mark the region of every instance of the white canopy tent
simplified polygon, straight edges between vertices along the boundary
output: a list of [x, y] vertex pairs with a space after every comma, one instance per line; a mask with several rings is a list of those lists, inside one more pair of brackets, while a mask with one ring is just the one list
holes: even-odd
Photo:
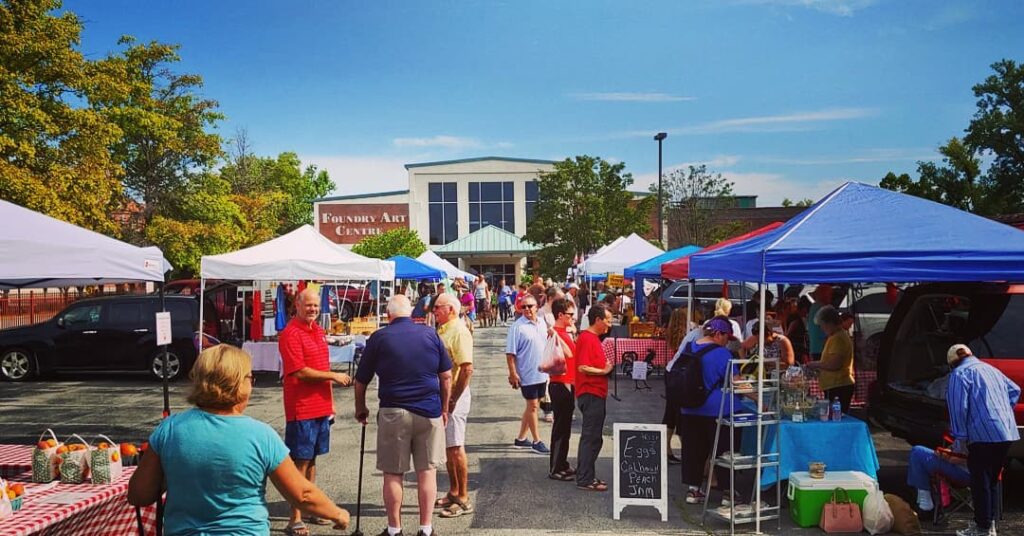
[[665, 252], [645, 239], [634, 233], [625, 238], [618, 239], [600, 250], [584, 262], [583, 271], [588, 274], [622, 274], [626, 268], [644, 261]]
[[164, 282], [164, 273], [173, 268], [157, 247], [141, 248], [36, 212], [6, 201], [0, 201], [0, 219], [4, 226], [0, 239], [0, 289], [92, 285], [132, 281]]
[[476, 276], [470, 273], [461, 270], [448, 261], [440, 257], [433, 251], [429, 249], [415, 259], [418, 261], [445, 272], [447, 278], [452, 279], [462, 278], [469, 281], [475, 280]]
[[291, 232], [261, 244], [233, 252], [218, 255], [202, 256], [200, 273], [201, 279], [252, 280], [333, 280], [352, 279], [388, 281], [394, 279], [394, 262], [364, 257], [338, 246], [319, 233], [311, 226], [305, 225]]

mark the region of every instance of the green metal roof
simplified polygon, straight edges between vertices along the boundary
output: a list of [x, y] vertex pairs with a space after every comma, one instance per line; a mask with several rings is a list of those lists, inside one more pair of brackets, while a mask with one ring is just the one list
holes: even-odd
[[313, 202], [335, 201], [357, 199], [380, 197], [397, 195], [408, 194], [410, 190], [404, 190], [368, 193], [333, 196], [314, 199]]
[[539, 248], [531, 243], [524, 241], [514, 234], [498, 227], [488, 225], [466, 236], [433, 250], [436, 254], [457, 255], [516, 254], [525, 254], [534, 252]]
[[484, 157], [479, 157], [453, 160], [405, 164], [406, 169], [422, 167], [467, 163], [494, 160], [512, 162], [542, 164], [555, 164], [555, 161], [534, 159], [517, 158], [493, 156], [488, 156]]

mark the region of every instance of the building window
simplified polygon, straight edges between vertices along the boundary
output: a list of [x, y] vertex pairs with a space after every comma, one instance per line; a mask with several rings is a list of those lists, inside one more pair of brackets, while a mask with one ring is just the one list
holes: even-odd
[[492, 291], [501, 290], [496, 287], [501, 279], [505, 279], [507, 285], [514, 286], [516, 279], [516, 264], [499, 264], [497, 265], [470, 265], [470, 268], [479, 274], [483, 274]]
[[537, 180], [525, 182], [525, 197], [526, 221], [528, 225], [532, 221], [536, 204], [538, 199], [539, 186]]
[[453, 241], [458, 238], [457, 219], [457, 198], [456, 183], [452, 182], [428, 183], [429, 216], [429, 245], [443, 245]]
[[473, 232], [488, 225], [492, 225], [510, 232], [515, 233], [513, 181], [507, 182], [477, 182], [469, 183], [469, 231]]

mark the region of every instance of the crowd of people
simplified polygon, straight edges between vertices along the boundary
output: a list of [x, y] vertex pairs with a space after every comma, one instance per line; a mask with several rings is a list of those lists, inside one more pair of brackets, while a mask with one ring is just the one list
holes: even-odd
[[[496, 307], [501, 324], [508, 325], [505, 348], [509, 384], [525, 401], [511, 446], [548, 456], [548, 479], [575, 483], [578, 490], [602, 492], [610, 486], [595, 473], [603, 442], [609, 375], [615, 370], [600, 341], [611, 331], [616, 312], [629, 320], [633, 303], [629, 292], [612, 292], [599, 283], [591, 294], [585, 286], [542, 284], [513, 287], [500, 280], [494, 291], [481, 276], [474, 284], [420, 286], [415, 302], [399, 292], [387, 304], [389, 323], [369, 338], [354, 378], [331, 370], [316, 292], [308, 288], [295, 295], [295, 315], [280, 334], [285, 431], [283, 441], [270, 427], [243, 415], [255, 382], [249, 356], [235, 347], [216, 343], [202, 351], [192, 370], [191, 410], [168, 417], [150, 435], [150, 448], [130, 482], [129, 500], [138, 506], [153, 503], [167, 490], [165, 525], [168, 533], [211, 532], [264, 535], [270, 530], [263, 492], [268, 478], [291, 506], [286, 535], [309, 535], [308, 522], [346, 528], [350, 517], [316, 486], [317, 458], [328, 454], [335, 411], [332, 386], [355, 386], [355, 419], [364, 426], [369, 422], [367, 387], [376, 377], [378, 398], [376, 466], [383, 474], [382, 494], [388, 521], [380, 536], [402, 535], [401, 510], [405, 473], [416, 473], [419, 525], [416, 536], [433, 536], [432, 517], [451, 518], [475, 513], [468, 491], [467, 429], [472, 402], [474, 312]], [[675, 351], [665, 370], [699, 359], [702, 364], [699, 381], [707, 397], [686, 406], [667, 396], [663, 422], [682, 444], [678, 458], [669, 448], [669, 461], [680, 465], [686, 503], [703, 503], [706, 491], [731, 479], [717, 466], [707, 482], [709, 460], [723, 453], [729, 441], [719, 441], [718, 452], [711, 452], [716, 432], [726, 438], [730, 430], [716, 422], [721, 408], [752, 411], [739, 395], [723, 392], [727, 377], [743, 373], [732, 359], [746, 354], [761, 360], [752, 364], [777, 372], [798, 364], [817, 373], [821, 389], [847, 413], [854, 391], [852, 322], [832, 305], [832, 287], [820, 284], [808, 300], [787, 298], [776, 303], [769, 292], [764, 307], [773, 313], [758, 319], [761, 303], [746, 303], [748, 321], [741, 327], [727, 298], [718, 299], [707, 320], [700, 309], [671, 312], [665, 339]], [[1012, 410], [1021, 390], [996, 369], [976, 359], [963, 344], [951, 347], [947, 356], [951, 371], [947, 399], [952, 430], [948, 449], [913, 448], [906, 482], [919, 490], [918, 507], [929, 510], [933, 475], [971, 484], [976, 519], [962, 535], [994, 534], [995, 491], [1010, 444], [1019, 438]], [[731, 489], [722, 489], [722, 506], [751, 509], [742, 475]], [[569, 461], [572, 424], [576, 408], [582, 416], [575, 465]], [[448, 471], [449, 491], [437, 499], [436, 471], [441, 466]], [[542, 413], [551, 413], [550, 448], [538, 428]], [[739, 449], [743, 436], [735, 434], [732, 447]], [[721, 403], [726, 396], [737, 397], [732, 403]]]

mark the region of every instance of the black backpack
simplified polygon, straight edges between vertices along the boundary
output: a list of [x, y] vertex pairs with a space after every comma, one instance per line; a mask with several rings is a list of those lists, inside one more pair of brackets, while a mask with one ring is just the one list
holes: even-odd
[[712, 350], [722, 347], [716, 344], [708, 344], [694, 354], [692, 343], [689, 343], [666, 375], [666, 397], [671, 406], [685, 408], [696, 408], [702, 406], [706, 401], [710, 393], [709, 389], [704, 385], [702, 361], [703, 356]]

